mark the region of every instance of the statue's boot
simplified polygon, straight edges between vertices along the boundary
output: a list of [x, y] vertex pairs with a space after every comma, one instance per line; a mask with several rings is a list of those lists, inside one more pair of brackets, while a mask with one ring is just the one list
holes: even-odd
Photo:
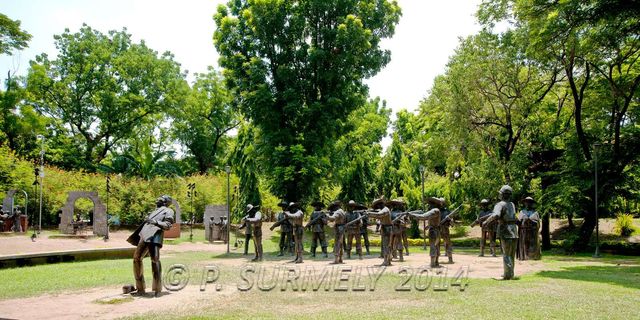
[[366, 247], [366, 255], [369, 256], [370, 254], [370, 249], [369, 245], [364, 246]]
[[452, 258], [452, 254], [448, 254], [448, 262], [449, 264], [453, 264], [454, 262]]
[[311, 254], [312, 252], [311, 256], [313, 257], [316, 257], [316, 247], [311, 247]]
[[327, 247], [325, 246], [326, 247], [322, 247], [323, 256], [324, 258], [328, 258]]

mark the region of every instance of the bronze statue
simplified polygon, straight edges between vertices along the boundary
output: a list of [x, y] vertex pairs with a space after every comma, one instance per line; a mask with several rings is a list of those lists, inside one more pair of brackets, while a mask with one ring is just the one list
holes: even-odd
[[418, 220], [425, 220], [428, 222], [427, 231], [430, 247], [429, 255], [430, 253], [430, 265], [432, 268], [439, 267], [439, 254], [440, 232], [440, 228], [441, 214], [439, 209], [443, 204], [439, 198], [429, 197], [428, 200], [430, 210], [423, 212], [419, 210], [408, 213], [414, 218]]
[[327, 220], [326, 213], [322, 210], [325, 206], [322, 202], [317, 201], [310, 204], [315, 208], [311, 215], [309, 223], [305, 227], [310, 229], [312, 233], [311, 251], [312, 257], [316, 257], [316, 250], [319, 242], [321, 247], [323, 255], [326, 259], [328, 257], [327, 250], [327, 244], [325, 232], [324, 228], [327, 224]]
[[[363, 241], [366, 251], [366, 255], [369, 256], [370, 254], [370, 244], [368, 234], [368, 228], [369, 222], [368, 215], [362, 215], [361, 221], [360, 232], [360, 236], [362, 237]], [[361, 204], [357, 204], [355, 209], [358, 210], [365, 210], [368, 208], [367, 207]]]
[[383, 266], [391, 266], [392, 253], [391, 252], [392, 248], [391, 245], [392, 223], [391, 212], [389, 208], [385, 205], [385, 201], [384, 196], [373, 201], [372, 204], [373, 211], [368, 211], [367, 214], [371, 217], [380, 220], [381, 227], [382, 247]]
[[137, 246], [133, 256], [133, 267], [136, 284], [137, 294], [145, 294], [145, 283], [143, 269], [142, 260], [148, 253], [150, 257], [153, 277], [152, 291], [153, 290], [157, 298], [162, 290], [162, 275], [160, 259], [160, 248], [162, 248], [163, 242], [164, 231], [170, 229], [174, 221], [174, 211], [169, 206], [173, 200], [169, 196], [163, 195], [156, 200], [156, 209], [149, 214], [147, 218], [134, 232], [127, 240], [131, 244]]
[[[453, 264], [452, 253], [453, 249], [451, 240], [450, 235], [450, 228], [453, 224], [453, 220], [450, 212], [446, 206], [446, 200], [443, 198], [439, 198], [441, 205], [439, 208], [441, 213], [440, 232], [440, 242], [444, 245], [445, 249], [444, 255], [448, 256], [448, 263]], [[440, 246], [438, 246], [438, 252], [440, 252]]]
[[244, 250], [243, 255], [248, 255], [249, 245], [250, 242], [252, 238], [252, 228], [251, 224], [247, 223], [246, 221], [242, 221], [242, 223], [238, 229], [240, 230], [245, 228], [244, 233], [245, 237], [244, 244]]
[[402, 233], [407, 229], [404, 226], [405, 222], [404, 217], [407, 214], [403, 212], [405, 205], [404, 200], [398, 199], [393, 199], [386, 204], [391, 210], [392, 227], [391, 230], [391, 250], [393, 258], [399, 257], [400, 262], [404, 261], [403, 253], [404, 253], [403, 241], [403, 237]]
[[285, 251], [288, 251], [290, 255], [293, 255], [294, 242], [293, 237], [293, 227], [291, 223], [287, 217], [284, 212], [288, 206], [288, 202], [281, 201], [278, 205], [281, 209], [276, 218], [277, 220], [272, 227], [269, 229], [272, 230], [279, 226], [280, 228], [280, 232], [279, 247], [280, 251], [278, 256], [283, 256]]
[[[303, 263], [303, 232], [304, 234], [303, 219], [304, 213], [300, 209], [298, 203], [291, 202], [288, 207], [284, 214], [291, 220], [293, 227], [293, 233], [295, 245], [295, 249], [296, 257], [292, 262], [297, 263]], [[293, 213], [290, 212], [293, 211]]]
[[352, 244], [355, 237], [356, 244], [356, 252], [361, 260], [362, 258], [362, 246], [360, 237], [361, 235], [360, 229], [361, 227], [361, 215], [356, 209], [357, 205], [355, 201], [351, 200], [348, 203], [348, 210], [346, 214], [347, 232], [346, 250], [347, 254], [347, 258], [351, 259], [351, 254]]
[[539, 235], [540, 223], [540, 218], [534, 207], [536, 202], [532, 197], [527, 197], [523, 200], [526, 208], [522, 209], [518, 217], [519, 235], [517, 254], [518, 260], [539, 260], [541, 256]]
[[491, 215], [487, 219], [484, 223], [490, 223], [497, 220], [498, 224], [497, 233], [500, 238], [503, 254], [503, 261], [504, 273], [501, 279], [509, 280], [514, 278], [515, 255], [518, 236], [516, 224], [517, 218], [516, 219], [515, 205], [510, 201], [513, 191], [511, 187], [505, 184], [499, 191], [501, 201], [496, 204]]
[[341, 208], [341, 201], [333, 201], [327, 208], [331, 213], [327, 217], [328, 220], [334, 222], [335, 237], [334, 238], [334, 260], [333, 264], [339, 264], [343, 263], [343, 246], [345, 229], [346, 215]]
[[250, 204], [248, 204], [245, 211], [247, 215], [243, 219], [247, 224], [251, 226], [254, 245], [255, 257], [250, 261], [263, 261], [262, 236], [262, 218], [261, 213], [258, 209], [258, 206], [254, 206]]
[[472, 223], [471, 227], [473, 227], [480, 224], [481, 228], [480, 257], [484, 256], [485, 249], [487, 238], [490, 242], [490, 252], [492, 257], [496, 257], [495, 246], [496, 231], [497, 225], [497, 221], [490, 223], [486, 223], [485, 221], [492, 213], [489, 209], [489, 203], [490, 203], [488, 199], [482, 199], [480, 203], [480, 211], [476, 220]]

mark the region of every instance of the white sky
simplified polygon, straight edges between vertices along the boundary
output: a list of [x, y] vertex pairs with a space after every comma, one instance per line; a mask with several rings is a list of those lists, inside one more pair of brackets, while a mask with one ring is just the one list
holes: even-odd
[[[218, 4], [227, 0], [47, 0], [3, 0], [0, 11], [13, 20], [20, 20], [23, 28], [33, 35], [28, 48], [11, 56], [0, 56], [0, 78], [4, 82], [8, 71], [22, 75], [26, 74], [29, 63], [36, 55], [44, 52], [53, 58], [57, 53], [52, 35], [62, 33], [66, 27], [75, 32], [85, 23], [104, 33], [109, 30], [126, 28], [136, 41], [144, 39], [149, 47], [159, 52], [170, 51], [175, 55], [175, 59], [191, 74], [195, 72], [205, 72], [208, 65], [217, 66], [218, 55], [213, 44], [212, 37], [215, 27], [212, 17]], [[383, 46], [392, 51], [392, 61], [377, 75], [368, 81], [371, 97], [380, 96], [396, 112], [402, 109], [414, 110], [431, 87], [434, 78], [443, 72], [446, 64], [458, 43], [458, 39], [480, 30], [473, 17], [480, 0], [398, 0], [403, 12], [394, 37], [383, 42]], [[389, 142], [388, 138], [382, 143], [386, 146]]]

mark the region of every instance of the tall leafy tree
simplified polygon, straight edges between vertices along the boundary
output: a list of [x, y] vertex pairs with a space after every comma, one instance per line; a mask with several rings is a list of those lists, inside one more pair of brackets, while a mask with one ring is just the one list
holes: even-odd
[[390, 52], [379, 47], [381, 40], [392, 36], [400, 16], [400, 9], [395, 1], [371, 0], [338, 1], [314, 0], [292, 1], [288, 0], [242, 0], [229, 2], [226, 6], [219, 6], [214, 18], [218, 28], [214, 34], [214, 42], [221, 56], [219, 63], [224, 68], [224, 76], [238, 101], [241, 111], [261, 132], [258, 148], [259, 155], [263, 158], [270, 188], [275, 195], [290, 200], [304, 200], [313, 194], [331, 167], [328, 154], [332, 151], [332, 145], [344, 132], [343, 125], [350, 113], [365, 103], [368, 89], [363, 80], [374, 75], [390, 61]]
[[5, 54], [12, 55], [12, 50], [21, 50], [27, 47], [32, 37], [28, 32], [20, 28], [21, 21], [17, 20], [13, 20], [4, 14], [0, 13], [0, 54]]
[[125, 29], [118, 31], [111, 31], [106, 35], [85, 25], [76, 33], [71, 33], [68, 29], [62, 34], [54, 36], [56, 46], [59, 52], [56, 59], [52, 60], [45, 54], [38, 55], [31, 65], [28, 76], [28, 88], [33, 97], [32, 103], [38, 111], [61, 121], [68, 135], [73, 136], [76, 147], [82, 154], [82, 166], [91, 170], [119, 143], [131, 136], [135, 128], [145, 123], [162, 121], [162, 112], [180, 106], [184, 95], [186, 84], [178, 63], [173, 60], [173, 56], [168, 51], [161, 55], [146, 46], [144, 42], [134, 44]]
[[173, 124], [175, 137], [188, 148], [189, 152], [193, 157], [197, 165], [198, 171], [203, 174], [208, 170], [220, 166], [226, 141], [225, 137], [229, 131], [237, 127], [238, 123], [236, 110], [232, 105], [233, 100], [231, 95], [225, 87], [221, 76], [210, 66], [207, 73], [195, 75], [196, 79], [184, 106], [172, 110], [174, 120]]

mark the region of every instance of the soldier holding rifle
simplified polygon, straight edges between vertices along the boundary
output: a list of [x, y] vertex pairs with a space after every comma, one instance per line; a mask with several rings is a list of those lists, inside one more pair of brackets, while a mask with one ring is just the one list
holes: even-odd
[[438, 208], [441, 204], [441, 200], [438, 198], [431, 197], [427, 199], [429, 204], [429, 209], [426, 213], [421, 210], [417, 210], [409, 213], [410, 216], [418, 220], [425, 220], [428, 222], [427, 231], [430, 247], [430, 265], [432, 268], [439, 267], [438, 257], [439, 255], [440, 226], [440, 220], [441, 214]]
[[335, 235], [334, 240], [334, 260], [333, 264], [343, 264], [343, 246], [342, 246], [344, 238], [345, 228], [346, 216], [344, 212], [340, 207], [342, 202], [338, 201], [334, 201], [329, 205], [327, 209], [331, 212], [327, 217], [328, 220], [334, 222]]
[[406, 227], [404, 227], [405, 222], [404, 217], [407, 213], [402, 211], [405, 207], [405, 203], [400, 199], [394, 199], [389, 201], [387, 205], [391, 208], [392, 227], [391, 238], [391, 249], [393, 258], [399, 257], [400, 262], [404, 261], [403, 252], [404, 252], [403, 243], [403, 237], [402, 233], [405, 231]]
[[311, 215], [310, 222], [304, 227], [310, 229], [312, 233], [311, 251], [312, 257], [316, 257], [316, 251], [318, 243], [320, 244], [324, 258], [328, 257], [327, 256], [327, 244], [324, 227], [327, 223], [327, 219], [326, 212], [322, 211], [325, 206], [322, 202], [316, 201], [311, 204], [314, 208], [314, 210]]
[[360, 211], [356, 211], [357, 203], [351, 199], [348, 203], [348, 210], [346, 214], [347, 237], [346, 246], [347, 258], [351, 259], [351, 251], [354, 238], [356, 243], [356, 251], [359, 256], [359, 259], [362, 259], [362, 246], [360, 236], [361, 235], [360, 230], [362, 223], [362, 216]]
[[391, 266], [391, 243], [392, 223], [391, 212], [389, 208], [385, 205], [385, 201], [384, 196], [373, 201], [372, 205], [373, 211], [365, 212], [371, 217], [380, 220], [381, 227], [382, 245], [382, 251], [383, 261], [382, 266]]
[[258, 209], [258, 206], [254, 206], [248, 203], [246, 210], [247, 215], [242, 220], [246, 221], [247, 224], [251, 226], [253, 239], [254, 243], [255, 257], [251, 261], [263, 261], [262, 236], [262, 220], [261, 213]]
[[495, 248], [495, 236], [497, 224], [495, 221], [489, 224], [485, 223], [486, 219], [493, 213], [489, 210], [489, 199], [483, 199], [480, 203], [480, 212], [477, 218], [471, 225], [472, 228], [477, 225], [481, 225], [481, 235], [480, 252], [479, 256], [482, 257], [484, 256], [485, 249], [487, 238], [489, 239], [490, 243], [490, 252], [492, 257], [496, 257]]
[[284, 214], [291, 220], [293, 227], [293, 232], [295, 247], [295, 251], [296, 255], [294, 260], [291, 261], [297, 264], [303, 262], [303, 232], [304, 234], [303, 219], [304, 213], [300, 209], [299, 205], [295, 202], [291, 202], [288, 207]]
[[272, 226], [269, 230], [272, 230], [279, 226], [280, 228], [280, 237], [279, 246], [280, 252], [277, 256], [283, 256], [286, 249], [291, 254], [289, 255], [293, 255], [293, 249], [294, 245], [293, 236], [293, 227], [288, 219], [284, 213], [288, 205], [287, 202], [282, 201], [277, 205], [282, 209], [277, 215], [277, 221]]

